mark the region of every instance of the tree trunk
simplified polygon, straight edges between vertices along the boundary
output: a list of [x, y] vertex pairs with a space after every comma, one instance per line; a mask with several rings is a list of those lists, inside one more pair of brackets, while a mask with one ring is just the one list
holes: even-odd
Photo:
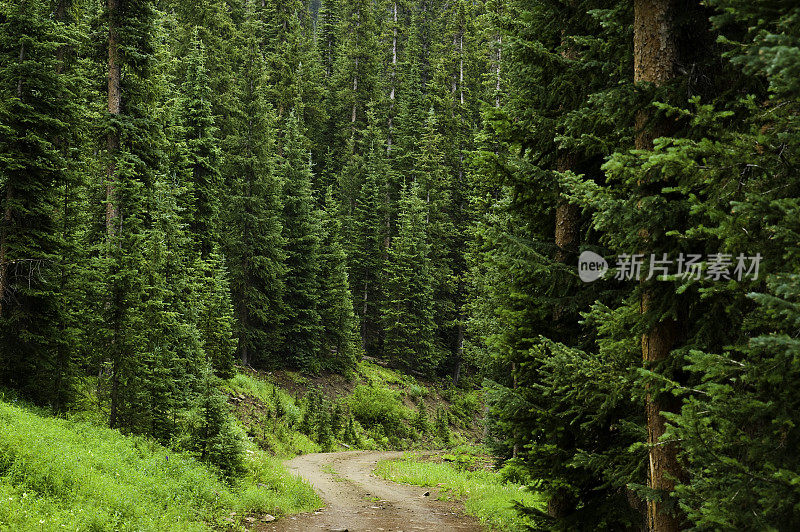
[[463, 362], [464, 342], [465, 334], [464, 319], [463, 315], [459, 315], [459, 324], [457, 328], [457, 339], [456, 362], [453, 378], [453, 384], [457, 385], [459, 381]]
[[[556, 209], [554, 238], [556, 246], [555, 262], [566, 264], [570, 262], [570, 255], [577, 251], [580, 241], [580, 208], [560, 198]], [[575, 510], [576, 501], [570, 492], [563, 488], [559, 488], [550, 497], [547, 504], [547, 513], [555, 519], [564, 519]], [[574, 168], [578, 158], [574, 152], [564, 152], [557, 157], [556, 168], [557, 172], [565, 172]], [[564, 313], [564, 305], [559, 302], [553, 307], [553, 322], [560, 321]], [[566, 45], [561, 55], [568, 60], [577, 59], [576, 49]], [[562, 45], [566, 43], [562, 38]]]
[[391, 78], [390, 101], [390, 107], [388, 119], [387, 144], [387, 152], [391, 151], [393, 139], [392, 137], [393, 131], [393, 118], [395, 105], [396, 87], [397, 53], [397, 41], [398, 35], [397, 24], [398, 20], [397, 13], [397, 2], [395, 1], [392, 8], [393, 31], [392, 50], [392, 67]]
[[[117, 18], [120, 0], [108, 0], [109, 26], [108, 65], [108, 110], [111, 115], [119, 115], [121, 111], [121, 66], [119, 62], [119, 46], [117, 30]], [[116, 178], [116, 157], [120, 144], [119, 133], [112, 127], [107, 135], [108, 161], [106, 187], [106, 230], [109, 237], [114, 235], [114, 224], [118, 214], [118, 208], [115, 204], [115, 191], [114, 182]]]
[[[674, 78], [677, 59], [677, 50], [672, 27], [672, 0], [634, 0], [634, 83], [648, 82], [660, 86]], [[646, 399], [646, 410], [649, 451], [648, 486], [661, 492], [664, 498], [675, 489], [675, 479], [683, 474], [677, 459], [676, 444], [659, 442], [665, 431], [665, 419], [662, 412], [668, 410], [670, 405], [648, 392]], [[663, 320], [642, 336], [642, 349], [644, 362], [647, 366], [668, 359], [676, 338], [677, 324], [672, 320]], [[637, 112], [635, 145], [637, 149], [647, 150], [653, 148], [653, 140], [668, 132], [669, 125], [665, 123], [653, 123], [650, 110]], [[678, 531], [681, 527], [681, 518], [666, 511], [666, 504], [650, 499], [647, 503], [647, 526], [650, 531], [665, 532]], [[654, 296], [652, 290], [645, 288], [642, 295], [641, 312], [646, 313], [651, 309]], [[649, 236], [645, 230], [642, 235], [646, 242]]]
[[362, 320], [362, 347], [365, 353], [367, 350], [368, 326], [367, 321], [369, 284], [368, 280], [365, 280], [364, 285], [363, 303]]
[[[119, 46], [117, 30], [117, 20], [120, 0], [108, 0], [109, 35], [108, 39], [108, 110], [111, 115], [119, 115], [121, 111], [121, 66], [119, 62]], [[112, 238], [115, 234], [115, 223], [119, 213], [115, 201], [116, 159], [120, 144], [119, 133], [112, 126], [107, 135], [108, 162], [106, 180], [106, 209], [105, 218], [107, 238]], [[119, 331], [119, 320], [114, 326], [114, 334], [112, 339], [111, 400], [109, 422], [110, 427], [114, 428], [118, 425], [120, 369], [120, 354], [115, 352], [119, 347], [117, 339]], [[112, 292], [116, 291], [112, 286]]]
[[[250, 364], [249, 353], [245, 334], [241, 334], [239, 338], [240, 352], [240, 356], [243, 367], [249, 367]], [[242, 325], [243, 328], [246, 327], [246, 320]]]
[[500, 107], [501, 76], [502, 48], [502, 36], [498, 36], [496, 56], [497, 60], [496, 69], [495, 104], [495, 108], [499, 109]]
[[[520, 450], [519, 439], [518, 427], [516, 425], [513, 430], [512, 438], [513, 438], [512, 454], [512, 458], [516, 458], [519, 454]], [[511, 366], [512, 376], [512, 389], [515, 390], [518, 388], [517, 375], [517, 366], [516, 362], [512, 362]]]
[[[555, 260], [560, 263], [567, 263], [569, 259], [569, 255], [577, 250], [579, 243], [580, 236], [579, 232], [580, 226], [580, 211], [578, 207], [565, 200], [560, 200], [556, 210], [555, 229], [555, 243], [557, 248]], [[568, 153], [559, 156], [557, 162], [557, 172], [563, 172], [570, 170], [574, 167], [576, 158], [574, 154]]]
[[460, 104], [463, 106], [465, 102], [464, 91], [463, 84], [464, 86], [464, 69], [463, 46], [463, 32], [459, 34], [459, 80]]

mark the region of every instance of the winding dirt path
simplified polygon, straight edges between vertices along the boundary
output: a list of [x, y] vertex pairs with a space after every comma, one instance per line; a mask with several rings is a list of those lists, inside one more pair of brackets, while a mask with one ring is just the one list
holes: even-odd
[[430, 496], [425, 496], [427, 488], [403, 485], [380, 479], [371, 473], [378, 460], [401, 458], [402, 452], [375, 452], [353, 451], [351, 452], [310, 454], [297, 457], [285, 463], [289, 470], [309, 481], [326, 503], [326, 507], [318, 512], [287, 517], [257, 528], [262, 531], [299, 532], [324, 530], [357, 532], [366, 531], [440, 531], [482, 531], [487, 530], [476, 519], [464, 515], [458, 505], [436, 500], [436, 493], [431, 491]]

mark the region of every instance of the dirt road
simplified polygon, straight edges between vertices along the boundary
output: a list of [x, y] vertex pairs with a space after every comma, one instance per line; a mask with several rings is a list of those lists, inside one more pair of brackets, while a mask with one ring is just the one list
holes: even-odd
[[436, 500], [436, 493], [431, 491], [430, 496], [423, 496], [429, 489], [398, 484], [375, 477], [371, 472], [379, 460], [398, 458], [403, 454], [399, 452], [354, 452], [312, 454], [297, 457], [286, 463], [289, 470], [309, 480], [326, 503], [326, 507], [318, 512], [287, 517], [259, 527], [260, 531], [300, 532], [313, 531], [404, 531], [481, 531], [486, 530], [476, 519], [464, 515], [457, 505]]

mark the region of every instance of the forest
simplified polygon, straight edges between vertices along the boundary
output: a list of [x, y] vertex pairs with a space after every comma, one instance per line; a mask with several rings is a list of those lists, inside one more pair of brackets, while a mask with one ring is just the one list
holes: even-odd
[[[55, 420], [79, 420], [130, 439], [132, 447], [159, 445], [211, 469], [214, 494], [235, 488], [252, 435], [239, 427], [230, 387], [255, 373], [290, 372], [301, 384], [329, 374], [352, 380], [373, 367], [395, 370], [407, 391], [431, 382], [449, 399], [480, 394], [481, 441], [506, 478], [540, 495], [541, 505], [518, 500], [512, 511], [535, 530], [800, 530], [800, 5], [788, 0], [0, 0], [0, 407], [0, 496], [17, 493], [23, 441], [1, 427], [12, 419], [35, 426], [14, 404]], [[357, 447], [362, 424], [376, 446], [401, 447], [415, 434], [437, 433], [436, 446], [451, 443], [446, 410], [430, 425], [419, 390], [416, 429], [390, 428], [391, 411], [359, 417], [359, 407], [384, 401], [378, 388], [355, 387], [362, 399], [335, 407], [316, 396], [286, 398], [275, 388], [261, 394], [275, 419], [305, 404], [306, 417], [290, 422], [326, 451], [332, 438]], [[98, 450], [117, 437], [99, 431]]]

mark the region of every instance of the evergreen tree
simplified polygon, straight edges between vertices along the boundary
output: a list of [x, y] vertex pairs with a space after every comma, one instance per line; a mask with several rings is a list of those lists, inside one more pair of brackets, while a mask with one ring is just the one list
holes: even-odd
[[234, 365], [237, 342], [234, 335], [235, 329], [234, 311], [231, 302], [228, 275], [223, 256], [215, 249], [206, 260], [199, 260], [195, 268], [198, 272], [200, 285], [197, 289], [198, 296], [197, 327], [199, 332], [203, 350], [215, 375], [226, 380], [234, 375]]
[[333, 194], [332, 187], [329, 187], [325, 198], [325, 205], [320, 214], [322, 236], [320, 246], [319, 283], [318, 291], [319, 303], [318, 307], [323, 328], [322, 341], [322, 354], [323, 366], [334, 371], [342, 371], [352, 369], [356, 361], [358, 350], [357, 324], [350, 289], [347, 265], [347, 258], [342, 241], [342, 229], [339, 214], [340, 210]]
[[453, 218], [453, 183], [449, 169], [445, 167], [442, 155], [443, 141], [438, 129], [438, 122], [433, 107], [429, 112], [420, 138], [415, 173], [426, 208], [427, 235], [430, 248], [429, 254], [431, 268], [434, 308], [433, 318], [437, 329], [437, 348], [442, 351], [444, 346], [451, 347], [453, 343], [450, 337], [457, 319], [457, 300], [458, 280], [454, 267], [459, 248], [459, 240]]
[[[785, 148], [797, 145], [797, 114], [791, 110], [800, 91], [796, 76], [789, 75], [800, 66], [798, 32], [785, 31], [799, 14], [797, 6], [777, 11], [767, 6], [723, 1], [711, 4], [718, 10], [711, 20], [715, 29], [724, 36], [724, 56], [735, 69], [728, 77], [750, 82], [746, 93], [742, 90], [691, 110], [700, 138], [676, 143], [671, 153], [689, 174], [698, 160], [708, 168], [702, 174], [716, 186], [717, 225], [708, 227], [721, 241], [720, 251], [731, 255], [732, 280], [739, 255], [761, 257], [758, 276], [743, 282], [718, 282], [703, 291], [724, 305], [724, 310], [706, 324], [707, 333], [722, 334], [718, 323], [726, 323], [725, 340], [736, 335], [736, 341], [705, 346], [688, 354], [688, 369], [697, 384], [682, 394], [683, 404], [679, 415], [668, 415], [667, 437], [679, 442], [679, 453], [687, 474], [676, 488], [679, 505], [696, 528], [789, 529], [797, 527], [798, 511], [789, 501], [796, 500], [798, 466], [793, 448], [798, 435], [794, 421], [796, 409], [798, 294], [798, 182], [795, 176], [797, 151]], [[739, 167], [746, 177], [734, 184], [728, 178], [730, 167]], [[742, 298], [746, 294], [757, 306]]]
[[[344, 148], [359, 149], [358, 141], [361, 133], [368, 125], [367, 108], [377, 97], [379, 63], [377, 41], [377, 26], [374, 9], [371, 2], [364, 0], [358, 0], [354, 2], [343, 2], [338, 10], [340, 18], [337, 36], [337, 53], [334, 64], [333, 84], [335, 97], [332, 101], [335, 106], [331, 115], [335, 125], [337, 152], [340, 158], [337, 167], [341, 168], [352, 152]], [[348, 144], [349, 139], [355, 140], [356, 144]]]
[[225, 251], [231, 275], [231, 292], [237, 323], [238, 355], [244, 365], [275, 363], [282, 340], [280, 325], [283, 316], [284, 244], [281, 222], [280, 181], [276, 174], [274, 157], [275, 145], [274, 112], [264, 99], [265, 67], [257, 37], [263, 29], [250, 4], [244, 26], [240, 46], [244, 58], [236, 100], [239, 104], [232, 120], [236, 127], [235, 132], [225, 139], [228, 203], [225, 207], [227, 229]]
[[311, 191], [312, 174], [310, 156], [296, 116], [292, 112], [287, 119], [280, 163], [280, 178], [283, 184], [283, 211], [282, 218], [286, 245], [285, 252], [285, 316], [281, 323], [284, 337], [282, 351], [289, 366], [311, 371], [320, 370], [321, 326], [318, 307], [319, 297], [320, 240], [321, 231]]
[[405, 188], [401, 197], [397, 236], [389, 249], [386, 271], [385, 289], [386, 293], [382, 316], [385, 331], [384, 352], [391, 364], [406, 371], [416, 370], [430, 375], [437, 363], [434, 342], [435, 325], [432, 310], [433, 296], [432, 279], [424, 201], [419, 196], [420, 192], [419, 185], [415, 182]]
[[219, 242], [219, 232], [220, 200], [223, 190], [220, 171], [220, 151], [217, 138], [217, 131], [212, 113], [212, 104], [210, 80], [206, 66], [206, 55], [205, 46], [195, 31], [186, 59], [186, 77], [181, 89], [183, 100], [181, 105], [186, 162], [189, 180], [187, 187], [188, 203], [185, 207], [184, 215], [188, 223], [188, 229], [197, 243], [202, 256], [206, 257]]
[[366, 133], [365, 140], [369, 146], [358, 175], [363, 179], [360, 190], [355, 199], [352, 214], [348, 219], [349, 225], [349, 266], [354, 305], [361, 324], [361, 337], [363, 350], [371, 356], [379, 356], [382, 336], [380, 312], [382, 301], [381, 272], [383, 267], [386, 241], [385, 214], [385, 188], [389, 170], [385, 155], [385, 146], [374, 121]]
[[[155, 41], [155, 14], [152, 4], [146, 1], [123, 2], [115, 0], [108, 3], [105, 15], [108, 26], [107, 40], [108, 104], [107, 126], [105, 130], [106, 198], [104, 254], [101, 258], [105, 285], [104, 301], [98, 303], [104, 310], [104, 327], [101, 334], [107, 350], [110, 409], [109, 426], [145, 432], [152, 426], [142, 415], [141, 402], [147, 391], [147, 385], [160, 376], [146, 375], [143, 369], [156, 354], [147, 350], [147, 312], [166, 303], [162, 300], [148, 300], [148, 282], [155, 290], [154, 279], [146, 279], [142, 272], [147, 271], [147, 198], [157, 180], [164, 145], [155, 113], [154, 92], [150, 90], [156, 68]], [[157, 291], [149, 295], [160, 298], [163, 294]], [[151, 275], [159, 276], [163, 273], [150, 270]]]
[[59, 326], [67, 319], [58, 281], [63, 259], [63, 241], [58, 231], [53, 213], [57, 211], [57, 187], [64, 186], [69, 178], [65, 154], [61, 144], [66, 139], [70, 125], [77, 120], [76, 97], [60, 70], [63, 66], [59, 56], [69, 37], [50, 11], [50, 3], [32, 0], [0, 6], [0, 92], [3, 102], [0, 113], [0, 280], [0, 383], [18, 389], [38, 402], [58, 407], [68, 399], [73, 368], [71, 358], [58, 355], [66, 348], [59, 339]]

